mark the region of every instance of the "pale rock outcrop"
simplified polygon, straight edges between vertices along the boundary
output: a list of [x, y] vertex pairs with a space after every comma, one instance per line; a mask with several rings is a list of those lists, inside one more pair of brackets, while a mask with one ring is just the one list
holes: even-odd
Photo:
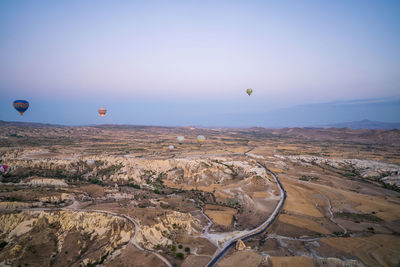
[[25, 221], [30, 221], [32, 217], [29, 213], [21, 212], [19, 213], [4, 214], [0, 215], [0, 229], [2, 229], [3, 233], [6, 233], [7, 235], [15, 229], [22, 223]]
[[69, 194], [65, 193], [62, 193], [58, 195], [50, 196], [41, 197], [38, 199], [42, 202], [54, 203], [58, 203], [63, 202], [69, 200], [73, 200], [73, 196]]
[[[117, 245], [128, 242], [134, 233], [132, 226], [128, 221], [119, 217], [96, 212], [84, 212], [62, 211], [51, 212], [39, 211], [25, 211], [18, 213], [4, 214], [0, 215], [0, 227], [3, 231], [2, 234], [6, 236], [6, 240], [9, 241], [29, 232], [41, 221], [45, 221], [50, 224], [58, 225], [57, 235], [58, 243], [58, 249], [61, 250], [66, 236], [71, 230], [90, 235], [90, 240], [108, 238], [111, 247], [112, 244]], [[123, 226], [121, 230], [121, 225]]]
[[[43, 173], [40, 175], [48, 175], [48, 178], [28, 178], [24, 183], [40, 186], [58, 186], [56, 187], [69, 186], [66, 182], [60, 179], [52, 179], [51, 175], [61, 174], [72, 178], [77, 177], [81, 177], [85, 178], [94, 177], [100, 180], [117, 184], [135, 183], [145, 187], [153, 187], [144, 180], [147, 179], [154, 180], [158, 178], [170, 180], [177, 183], [195, 184], [199, 186], [208, 186], [214, 183], [222, 183], [227, 180], [232, 179], [234, 174], [239, 172], [249, 176], [255, 175], [260, 176], [265, 175], [265, 170], [257, 165], [256, 161], [251, 159], [244, 161], [235, 161], [231, 159], [221, 157], [207, 158], [196, 157], [186, 158], [179, 158], [164, 160], [156, 160], [142, 159], [120, 156], [96, 156], [65, 159], [47, 158], [28, 158], [33, 153], [25, 153], [23, 157], [14, 157], [15, 155], [11, 153], [6, 155], [4, 159], [11, 166], [10, 173], [20, 170], [36, 170]], [[87, 162], [89, 160], [96, 162], [95, 166], [89, 166]]]
[[400, 188], [400, 175], [394, 175], [390, 176], [386, 176], [382, 178], [381, 177], [381, 181], [392, 186], [397, 186], [395, 187]]
[[158, 218], [159, 222], [153, 225], [149, 226], [142, 226], [141, 229], [136, 238], [136, 241], [141, 244], [148, 249], [152, 249], [158, 245], [164, 246], [172, 244], [172, 240], [169, 239], [168, 236], [175, 231], [180, 231], [189, 234], [196, 230], [192, 226], [198, 223], [190, 214], [173, 211], [162, 218]]
[[236, 250], [240, 251], [246, 249], [246, 245], [244, 243], [240, 238], [236, 243], [236, 247], [235, 245]]
[[16, 202], [10, 201], [2, 201], [4, 202], [0, 202], [0, 209], [7, 210], [14, 210], [20, 208], [30, 208], [43, 206], [41, 202], [22, 202], [14, 201]]
[[264, 159], [264, 157], [263, 156], [250, 153], [247, 153], [246, 155], [252, 158], [259, 159]]
[[17, 237], [26, 233], [30, 231], [35, 223], [37, 222], [37, 219], [35, 218], [33, 219], [32, 219], [24, 221], [17, 225], [17, 227], [15, 228], [9, 233], [8, 238], [9, 239], [13, 237]]
[[28, 182], [22, 183], [25, 184], [35, 186], [48, 186], [63, 187], [67, 187], [68, 185], [64, 180], [48, 178], [32, 178], [27, 181]]
[[317, 266], [336, 267], [364, 267], [365, 265], [360, 262], [356, 260], [343, 260], [336, 258], [328, 257], [330, 258], [314, 258], [313, 260], [316, 265]]
[[371, 160], [349, 159], [341, 159], [327, 158], [311, 156], [304, 156], [300, 155], [296, 156], [289, 156], [275, 155], [275, 157], [282, 159], [287, 159], [293, 162], [297, 163], [311, 165], [309, 164], [323, 165], [327, 165], [337, 169], [354, 169], [359, 172], [361, 177], [366, 178], [376, 179], [386, 184], [394, 186], [400, 189], [400, 167], [399, 165], [375, 161]]

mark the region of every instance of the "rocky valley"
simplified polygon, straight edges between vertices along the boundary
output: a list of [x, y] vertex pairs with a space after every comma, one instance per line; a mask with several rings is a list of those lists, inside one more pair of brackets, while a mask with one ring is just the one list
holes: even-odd
[[[7, 172], [0, 173], [0, 266], [9, 266], [397, 266], [400, 262], [400, 131], [386, 131], [335, 129], [216, 129], [118, 126], [72, 127], [44, 125], [23, 125], [3, 123], [0, 127], [0, 163], [8, 166]], [[206, 136], [206, 141], [200, 144], [195, 140], [198, 134]], [[185, 143], [176, 144], [177, 135], [185, 135]], [[175, 146], [173, 150], [167, 149], [170, 144]]]

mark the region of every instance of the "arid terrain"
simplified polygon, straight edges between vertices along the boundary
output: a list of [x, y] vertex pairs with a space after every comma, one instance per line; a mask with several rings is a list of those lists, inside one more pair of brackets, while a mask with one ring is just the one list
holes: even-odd
[[[303, 128], [279, 129], [250, 128], [246, 129], [204, 129], [192, 127], [179, 128], [111, 125], [87, 127], [71, 127], [0, 122], [0, 164], [8, 165], [8, 170], [0, 176], [0, 266], [205, 266], [218, 256], [215, 266], [400, 266], [400, 130], [307, 129]], [[196, 139], [199, 134], [206, 137], [205, 143], [199, 144]], [[266, 227], [261, 234], [250, 231], [261, 226]], [[181, 135], [185, 137], [183, 144], [178, 144], [176, 138]], [[168, 145], [175, 145], [173, 150], [168, 150]]]

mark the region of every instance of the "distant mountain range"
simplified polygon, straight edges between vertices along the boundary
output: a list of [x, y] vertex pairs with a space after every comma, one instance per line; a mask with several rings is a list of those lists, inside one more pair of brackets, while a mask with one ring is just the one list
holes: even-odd
[[45, 123], [29, 122], [22, 122], [10, 121], [6, 121], [0, 120], [0, 126], [19, 126], [36, 127], [65, 127], [64, 125], [52, 124]]
[[[307, 129], [330, 128], [346, 128], [355, 130], [362, 129], [372, 130], [375, 129], [385, 130], [400, 129], [400, 123], [394, 123], [382, 122], [367, 120], [358, 121], [338, 123], [317, 126], [303, 127], [273, 127], [277, 129], [281, 128], [300, 128]], [[38, 127], [75, 127], [71, 126], [43, 123], [6, 121], [0, 120], [0, 126], [15, 126]], [[105, 124], [101, 125], [86, 125], [74, 126], [77, 127], [86, 127], [109, 128], [118, 128], [122, 129], [129, 128], [150, 128], [154, 127], [159, 128], [176, 128], [174, 127], [158, 126], [146, 125], [138, 125], [116, 124]], [[270, 127], [251, 127], [257, 130], [257, 128], [263, 129], [267, 129]], [[234, 129], [246, 128], [248, 127], [228, 127]], [[206, 128], [211, 128], [209, 127], [203, 127]], [[181, 126], [177, 126], [178, 128]]]
[[346, 122], [342, 123], [338, 123], [326, 125], [325, 124], [324, 128], [334, 127], [332, 128], [343, 128], [356, 129], [354, 130], [361, 129], [378, 129], [387, 130], [396, 129], [400, 129], [400, 123], [394, 123], [382, 122], [367, 120], [362, 120], [360, 121]]

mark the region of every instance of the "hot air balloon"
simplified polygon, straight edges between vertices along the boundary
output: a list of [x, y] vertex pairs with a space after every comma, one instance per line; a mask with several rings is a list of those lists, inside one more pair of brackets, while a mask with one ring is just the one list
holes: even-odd
[[0, 165], [0, 171], [1, 173], [5, 173], [7, 171], [8, 167], [7, 165]]
[[252, 94], [253, 90], [250, 88], [249, 87], [246, 91], [246, 93], [250, 96]]
[[94, 168], [95, 166], [95, 161], [91, 159], [89, 159], [88, 161], [87, 159], [87, 164], [90, 168]]
[[98, 113], [99, 113], [101, 117], [104, 117], [107, 111], [107, 109], [105, 108], [100, 108], [98, 109]]
[[198, 135], [197, 137], [197, 141], [201, 144], [205, 141], [206, 138], [202, 135]]
[[174, 147], [173, 145], [169, 145], [168, 148], [169, 151], [171, 151], [175, 148]]
[[177, 139], [178, 143], [181, 144], [184, 142], [184, 137], [182, 136], [178, 136]]
[[29, 102], [25, 100], [15, 100], [13, 103], [14, 108], [22, 115], [23, 115], [23, 113], [27, 110], [29, 106]]

